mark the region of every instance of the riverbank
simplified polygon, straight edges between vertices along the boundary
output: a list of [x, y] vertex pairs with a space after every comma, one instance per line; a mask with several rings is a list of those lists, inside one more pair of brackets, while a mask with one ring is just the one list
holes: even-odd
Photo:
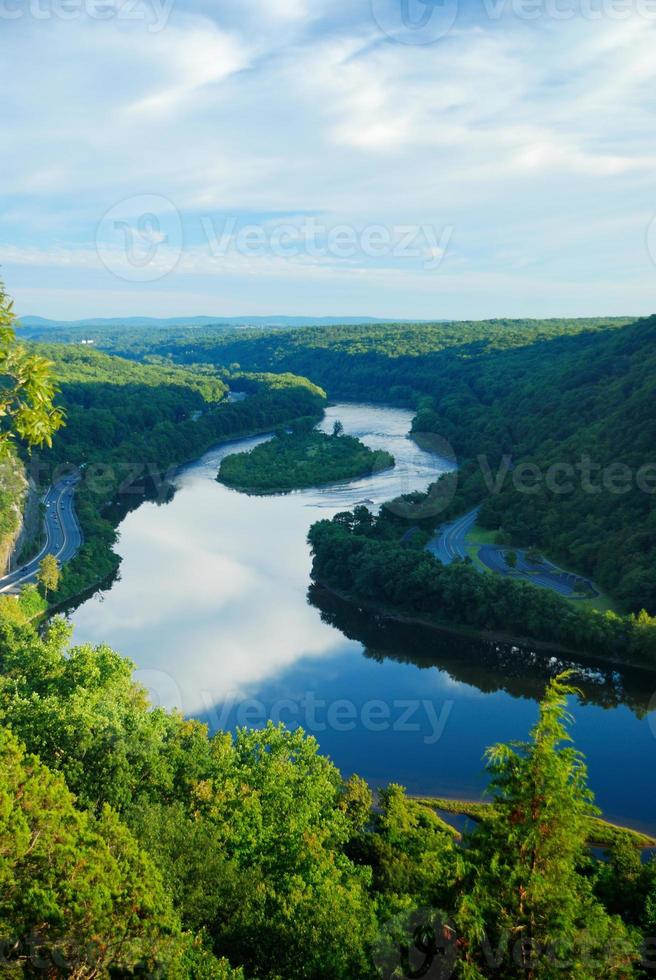
[[[595, 848], [606, 849], [623, 842], [627, 843], [639, 850], [648, 850], [656, 848], [656, 838], [633, 828], [613, 823], [602, 818], [589, 817], [588, 845]], [[495, 805], [490, 802], [462, 800], [444, 797], [408, 796], [415, 802], [440, 813], [465, 817], [477, 823], [495, 819]]]
[[[142, 463], [134, 480], [121, 480], [120, 475], [135, 468], [123, 458], [119, 446], [108, 468], [114, 471], [111, 479], [102, 492], [83, 482], [77, 494], [77, 511], [85, 542], [77, 557], [64, 567], [60, 588], [54, 597], [54, 606], [70, 602], [85, 594], [98, 582], [115, 573], [122, 559], [114, 552], [117, 538], [116, 529], [126, 515], [149, 499], [164, 500], [163, 495], [172, 495], [174, 476], [215, 448], [259, 435], [269, 435], [280, 425], [289, 425], [299, 418], [311, 418], [315, 423], [323, 417], [323, 402], [299, 382], [295, 389], [288, 378], [288, 386], [270, 390], [264, 389], [237, 403], [220, 407], [217, 411], [194, 421], [183, 421], [178, 426], [180, 438], [170, 440], [153, 451], [153, 458]], [[220, 428], [239, 421], [254, 420], [269, 416], [265, 425], [247, 425], [222, 434]], [[229, 419], [225, 421], [222, 414], [229, 411]]]
[[[366, 502], [373, 512], [397, 495], [423, 489], [434, 479], [440, 463], [407, 436], [412, 413], [395, 409], [340, 404], [328, 409], [321, 429], [330, 432], [336, 420], [370, 447], [388, 450], [397, 460], [396, 468], [350, 485], [272, 496], [250, 496], [230, 490], [214, 479], [223, 454], [248, 449], [255, 441], [212, 440], [221, 447], [178, 471], [175, 494], [166, 506], [146, 505], [132, 511], [120, 526], [121, 576], [69, 613], [76, 644], [109, 643], [137, 665], [137, 678], [153, 688], [156, 700], [223, 731], [248, 723], [245, 705], [255, 698], [265, 717], [276, 717], [277, 706], [309, 690], [329, 706], [347, 700], [358, 707], [373, 699], [389, 705], [391, 717], [385, 731], [371, 731], [359, 722], [347, 733], [329, 726], [315, 733], [321, 747], [345, 773], [358, 772], [374, 786], [398, 780], [414, 794], [477, 798], [484, 790], [481, 759], [485, 746], [501, 739], [519, 738], [531, 725], [547, 679], [559, 670], [564, 658], [522, 651], [449, 633], [384, 622], [337, 599], [326, 598], [326, 613], [308, 602], [309, 553], [305, 542], [309, 526], [322, 516], [331, 517]], [[652, 676], [609, 668], [581, 669], [577, 680], [585, 695], [570, 706], [577, 721], [577, 742], [588, 757], [591, 782], [603, 811], [619, 824], [638, 825], [654, 835], [655, 790], [645, 778], [644, 760], [654, 757], [653, 719], [648, 716]], [[419, 705], [408, 729], [395, 730], [399, 699]], [[233, 702], [231, 692], [244, 690], [250, 700]], [[429, 698], [437, 719], [422, 707]], [[306, 708], [298, 708], [300, 723], [306, 722]], [[438, 742], [431, 737], [446, 722]]]
[[315, 585], [327, 594], [335, 597], [355, 607], [369, 611], [377, 617], [401, 625], [424, 627], [438, 633], [494, 643], [526, 647], [547, 654], [556, 654], [576, 660], [589, 667], [602, 664], [629, 668], [644, 672], [645, 676], [652, 678], [656, 672], [656, 667], [629, 659], [611, 657], [604, 654], [585, 654], [578, 650], [559, 644], [509, 632], [473, 628], [427, 615], [409, 614], [370, 599], [365, 599], [336, 588], [321, 580], [313, 577]]

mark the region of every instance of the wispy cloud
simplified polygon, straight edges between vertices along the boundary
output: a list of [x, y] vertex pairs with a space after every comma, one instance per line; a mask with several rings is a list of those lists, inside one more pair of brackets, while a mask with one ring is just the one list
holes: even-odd
[[[429, 317], [524, 313], [532, 298], [535, 313], [649, 311], [656, 273], [645, 244], [647, 227], [656, 210], [656, 133], [653, 129], [656, 21], [630, 11], [627, 19], [522, 20], [506, 5], [499, 18], [464, 10], [451, 31], [431, 45], [397, 44], [381, 31], [367, 3], [260, 0], [240, 5], [189, 0], [158, 9], [141, 0], [142, 19], [99, 21], [83, 14], [68, 21], [24, 17], [2, 23], [0, 50], [5, 76], [4, 113], [9, 152], [3, 155], [4, 208], [0, 215], [3, 273], [25, 313], [109, 315], [130, 303], [154, 313], [186, 313], [201, 295], [209, 313], [247, 312], [274, 302], [276, 312], [351, 313]], [[202, 217], [225, 218], [266, 226], [272, 215], [320, 215], [327, 225], [394, 227], [411, 223], [454, 228], [453, 240], [436, 271], [401, 257], [360, 254], [350, 259], [264, 256], [254, 261], [235, 254], [217, 263], [201, 242]], [[97, 230], [103, 216], [120, 200], [160, 195], [175, 205], [183, 230], [180, 259], [157, 285], [131, 284], [102, 266], [96, 251]], [[86, 289], [89, 309], [78, 308]], [[567, 286], [575, 269], [578, 287]], [[598, 233], [612, 224], [616, 235]]]

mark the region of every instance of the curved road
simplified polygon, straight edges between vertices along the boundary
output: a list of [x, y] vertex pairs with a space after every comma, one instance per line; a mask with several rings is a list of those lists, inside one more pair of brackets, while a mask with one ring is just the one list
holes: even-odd
[[451, 524], [443, 525], [427, 545], [427, 549], [444, 564], [449, 565], [456, 559], [464, 559], [467, 555], [466, 537], [476, 522], [480, 508], [477, 507]]
[[[562, 570], [543, 557], [538, 563], [530, 561], [527, 557], [526, 549], [517, 549], [489, 544], [479, 546], [478, 559], [489, 570], [503, 576], [526, 581], [534, 585], [549, 589], [565, 597], [576, 599], [598, 596], [599, 592], [593, 583], [579, 575]], [[426, 547], [437, 558], [444, 564], [448, 565], [457, 559], [465, 559], [467, 555], [467, 536], [476, 522], [480, 508], [477, 507], [454, 522], [441, 526]], [[507, 565], [506, 554], [512, 550], [516, 551], [516, 565], [512, 568]]]
[[71, 475], [51, 486], [44, 499], [45, 509], [44, 523], [46, 536], [45, 544], [37, 555], [26, 564], [0, 579], [0, 593], [18, 592], [21, 586], [36, 580], [40, 562], [46, 554], [53, 554], [61, 565], [70, 560], [77, 552], [83, 543], [83, 535], [77, 519], [74, 504], [75, 487], [79, 480], [79, 476]]

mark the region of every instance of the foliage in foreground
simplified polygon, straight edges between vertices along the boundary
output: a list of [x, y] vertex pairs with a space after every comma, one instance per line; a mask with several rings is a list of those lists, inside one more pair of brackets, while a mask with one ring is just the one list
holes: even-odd
[[[141, 975], [208, 978], [244, 976], [266, 980], [372, 979], [400, 966], [398, 936], [412, 949], [414, 933], [449, 923], [429, 943], [432, 958], [453, 956], [454, 977], [635, 976], [640, 930], [648, 931], [656, 914], [654, 865], [637, 865], [619, 851], [607, 865], [592, 860], [585, 847], [585, 826], [593, 810], [581, 757], [565, 744], [562, 682], [551, 687], [529, 745], [496, 748], [490, 756], [496, 819], [482, 822], [461, 849], [452, 828], [394, 784], [380, 792], [376, 805], [368, 786], [355, 776], [345, 782], [311, 737], [279, 727], [209, 737], [204, 725], [150, 706], [144, 692], [131, 681], [132, 665], [107, 647], [68, 647], [68, 627], [56, 619], [41, 637], [29, 626], [3, 621], [0, 628], [0, 926], [7, 975], [30, 976], [35, 945], [48, 963], [60, 962], [60, 974], [80, 977]], [[514, 967], [516, 942], [527, 934], [540, 950], [553, 946], [560, 958], [576, 956], [577, 968], [554, 973], [549, 955], [540, 955], [529, 969]], [[486, 963], [489, 948], [504, 958], [500, 971]]]

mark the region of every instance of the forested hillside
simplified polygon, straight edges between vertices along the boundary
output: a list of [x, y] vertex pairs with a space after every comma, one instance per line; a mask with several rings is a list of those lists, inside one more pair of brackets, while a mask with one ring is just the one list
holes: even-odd
[[[656, 317], [633, 323], [621, 319], [526, 321], [339, 327], [244, 337], [208, 338], [193, 346], [181, 339], [133, 341], [132, 355], [143, 355], [147, 350], [182, 362], [201, 359], [216, 364], [238, 363], [248, 369], [298, 370], [326, 388], [330, 396], [396, 402], [418, 408], [414, 431], [438, 433], [451, 442], [461, 465], [465, 492], [458, 499], [460, 508], [485, 501], [480, 520], [491, 529], [501, 528], [517, 545], [535, 545], [566, 566], [591, 577], [629, 609], [656, 611], [656, 415], [654, 411], [656, 367]], [[488, 486], [505, 454], [515, 469], [525, 462], [537, 466], [537, 485], [518, 489], [511, 473], [492, 495]]]
[[227, 398], [228, 386], [211, 366], [188, 368], [162, 363], [142, 364], [76, 346], [35, 347], [41, 357], [50, 359], [61, 386], [56, 400], [65, 412], [66, 424], [51, 448], [31, 454], [26, 460], [30, 472], [42, 489], [72, 466], [84, 465], [83, 477], [76, 494], [76, 506], [86, 541], [79, 555], [65, 567], [56, 599], [60, 600], [77, 594], [115, 571], [119, 561], [112, 549], [116, 540], [115, 525], [124, 513], [151, 495], [163, 500], [170, 489], [169, 480], [178, 464], [196, 458], [220, 440], [274, 428], [299, 417], [320, 418], [325, 398], [323, 391], [305, 379], [290, 375], [253, 374], [234, 377], [230, 383], [249, 394], [243, 401], [232, 403]]
[[[165, 977], [176, 980], [357, 980], [436, 971], [468, 980], [497, 976], [549, 980], [555, 976], [639, 978], [647, 975], [656, 918], [656, 862], [641, 862], [642, 837], [610, 827], [601, 842], [583, 757], [569, 744], [567, 699], [578, 695], [562, 675], [548, 685], [528, 741], [493, 746], [487, 753], [491, 808], [474, 810], [474, 827], [462, 836], [439, 815], [439, 802], [409, 799], [395, 782], [374, 792], [357, 774], [345, 779], [310, 736], [275, 725], [210, 736], [203, 724], [151, 705], [144, 690], [132, 681], [133, 665], [105, 645], [71, 646], [70, 627], [57, 617], [40, 630], [0, 612], [0, 973], [9, 977]], [[271, 424], [272, 417], [321, 413], [324, 393], [302, 378], [260, 376], [241, 379], [251, 395], [239, 404], [225, 404], [214, 381], [160, 368], [174, 391], [156, 395], [157, 410], [136, 431], [112, 444], [123, 432], [113, 413], [95, 419], [108, 444], [95, 449], [79, 415], [108, 403], [118, 410], [121, 398], [95, 398], [95, 384], [109, 385], [114, 370], [123, 390], [147, 403], [155, 375], [140, 366], [86, 356], [63, 371], [60, 395], [43, 358], [23, 363], [21, 372], [4, 374], [6, 443], [21, 435], [24, 449], [54, 440], [51, 465], [85, 449], [89, 464], [110, 462], [109, 474], [127, 462], [160, 461], [242, 425]], [[375, 535], [396, 519], [385, 512], [377, 522], [362, 508], [314, 531], [317, 557], [323, 534], [337, 545], [336, 571], [350, 550], [357, 581], [373, 582], [381, 574], [398, 593], [426, 593], [426, 577], [400, 558], [398, 541]], [[477, 589], [470, 569], [449, 571], [448, 592], [457, 578], [466, 583], [458, 602]], [[57, 399], [77, 424], [67, 446], [57, 433], [62, 421]], [[95, 502], [85, 501], [96, 515], [117, 490], [112, 477]], [[206, 388], [200, 415], [188, 415], [199, 383]], [[17, 350], [10, 327], [3, 338], [9, 357]], [[32, 401], [16, 396], [32, 377]], [[609, 850], [602, 862], [589, 849], [601, 843]], [[127, 399], [136, 426], [137, 403]]]

